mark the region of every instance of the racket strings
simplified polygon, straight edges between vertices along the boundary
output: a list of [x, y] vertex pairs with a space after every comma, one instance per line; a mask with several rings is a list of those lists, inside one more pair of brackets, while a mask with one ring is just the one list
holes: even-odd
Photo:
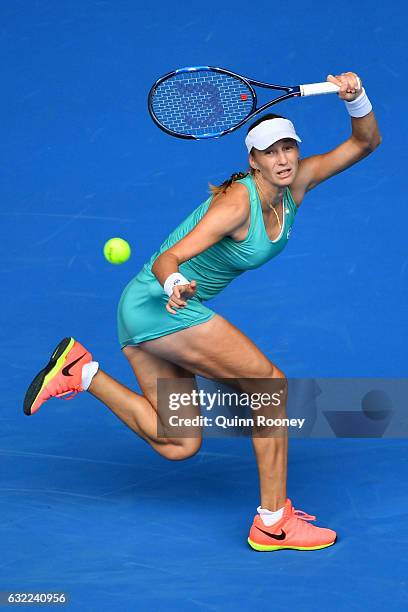
[[252, 89], [243, 81], [230, 75], [208, 70], [175, 74], [159, 84], [153, 94], [151, 103], [152, 109], [158, 121], [168, 129], [179, 134], [194, 134], [201, 136], [212, 133], [220, 133], [243, 120], [251, 113], [255, 103], [254, 95]]

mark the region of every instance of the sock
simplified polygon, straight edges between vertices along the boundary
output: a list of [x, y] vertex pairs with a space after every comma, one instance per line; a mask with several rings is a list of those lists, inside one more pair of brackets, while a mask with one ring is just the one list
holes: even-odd
[[257, 509], [258, 514], [261, 516], [261, 519], [265, 526], [271, 526], [282, 518], [284, 510], [284, 507], [274, 512], [268, 510], [259, 506]]
[[96, 374], [99, 367], [99, 362], [92, 361], [84, 365], [82, 369], [82, 386], [85, 392], [88, 389], [95, 374]]

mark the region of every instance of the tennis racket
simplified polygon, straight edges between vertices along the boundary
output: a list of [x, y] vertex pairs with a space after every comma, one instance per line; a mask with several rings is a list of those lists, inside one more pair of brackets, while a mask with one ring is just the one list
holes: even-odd
[[[163, 76], [152, 86], [148, 98], [148, 109], [153, 120], [160, 129], [173, 136], [186, 139], [216, 138], [232, 132], [240, 127], [251, 118], [275, 104], [293, 97], [307, 96], [339, 92], [339, 86], [329, 82], [290, 86], [270, 84], [247, 78], [225, 69], [207, 66], [198, 66], [178, 69]], [[257, 108], [257, 95], [253, 87], [272, 89], [286, 93]]]

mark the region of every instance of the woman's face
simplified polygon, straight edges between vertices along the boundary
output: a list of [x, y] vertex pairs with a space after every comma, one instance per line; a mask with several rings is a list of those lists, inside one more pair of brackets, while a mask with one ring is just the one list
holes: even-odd
[[290, 138], [286, 138], [276, 142], [265, 150], [252, 149], [249, 159], [250, 164], [252, 168], [259, 170], [263, 178], [277, 186], [285, 186], [290, 185], [293, 181], [297, 171], [299, 159], [299, 151], [296, 140]]

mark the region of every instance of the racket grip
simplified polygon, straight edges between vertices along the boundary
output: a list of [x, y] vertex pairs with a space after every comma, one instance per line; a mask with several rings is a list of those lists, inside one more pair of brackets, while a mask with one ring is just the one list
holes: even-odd
[[322, 95], [320, 94], [336, 93], [339, 91], [340, 87], [330, 82], [323, 82], [321, 83], [317, 83], [300, 85], [301, 96]]

